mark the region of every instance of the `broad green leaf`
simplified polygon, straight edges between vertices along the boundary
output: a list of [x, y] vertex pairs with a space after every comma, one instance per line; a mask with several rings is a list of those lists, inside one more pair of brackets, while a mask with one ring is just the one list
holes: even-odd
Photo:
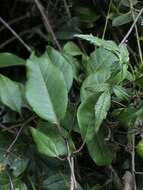
[[91, 140], [93, 137], [95, 133], [95, 112], [94, 107], [100, 96], [100, 94], [94, 94], [90, 96], [81, 103], [78, 109], [77, 116], [79, 126], [82, 138], [86, 141]]
[[49, 46], [47, 46], [45, 55], [45, 57], [47, 52], [47, 55], [53, 65], [54, 64], [57, 68], [58, 66], [58, 68], [63, 74], [67, 87], [68, 91], [70, 89], [73, 81], [73, 70], [72, 66], [67, 58], [65, 57], [59, 52], [53, 48]]
[[132, 15], [130, 12], [129, 13], [123, 14], [114, 18], [112, 22], [112, 26], [120, 26], [128, 23], [132, 21], [133, 20]]
[[67, 154], [67, 148], [64, 140], [58, 132], [58, 130], [57, 128], [52, 126], [47, 128], [48, 133], [43, 133], [36, 129], [31, 127], [30, 129], [34, 140], [40, 153], [44, 154], [51, 157], [58, 157], [58, 156]]
[[112, 151], [108, 145], [107, 142], [104, 141], [104, 137], [101, 131], [98, 132], [98, 133], [94, 135], [94, 138], [93, 138], [89, 141], [86, 142], [89, 153], [91, 157], [95, 162], [97, 165], [101, 166], [106, 165], [110, 165], [113, 159], [113, 155], [114, 156]]
[[104, 119], [106, 118], [108, 110], [109, 110], [111, 102], [111, 95], [108, 89], [107, 91], [103, 92], [96, 103], [94, 109], [95, 107], [95, 130], [97, 133]]
[[64, 46], [63, 48], [64, 52], [65, 52], [73, 56], [83, 55], [81, 54], [83, 54], [79, 47], [73, 42], [71, 41], [69, 42], [67, 42]]
[[0, 98], [2, 103], [7, 106], [14, 111], [20, 112], [21, 111], [22, 103], [23, 99], [22, 101], [22, 93], [20, 85], [16, 82], [15, 82], [4, 76], [0, 74]]
[[27, 67], [27, 76], [28, 80], [26, 86], [26, 95], [28, 102], [34, 111], [42, 118], [53, 123], [54, 123], [58, 124], [59, 120], [63, 118], [65, 114], [67, 106], [68, 101], [67, 90], [63, 75], [62, 74], [54, 65], [49, 63], [47, 59], [45, 57], [41, 57], [39, 58], [34, 56], [28, 60], [26, 65]]
[[113, 91], [118, 98], [122, 100], [129, 100], [129, 96], [127, 92], [126, 93], [126, 89], [121, 86], [117, 85], [116, 84], [113, 88]]
[[5, 53], [0, 53], [0, 68], [12, 66], [18, 66], [25, 65], [26, 64], [25, 60], [13, 54], [4, 52]]
[[110, 75], [110, 70], [109, 72], [105, 70], [99, 70], [89, 75], [85, 80], [82, 85], [80, 93], [81, 101], [82, 101], [89, 96], [94, 93], [101, 92], [105, 91], [105, 90], [109, 89], [109, 87], [108, 83], [105, 82], [109, 79]]
[[114, 68], [118, 67], [117, 60], [118, 62], [118, 57], [113, 53], [112, 52], [105, 49], [101, 47], [100, 48], [96, 48], [96, 50], [91, 54], [87, 63], [88, 73], [94, 72], [98, 70], [106, 70], [106, 72], [109, 71], [114, 70]]

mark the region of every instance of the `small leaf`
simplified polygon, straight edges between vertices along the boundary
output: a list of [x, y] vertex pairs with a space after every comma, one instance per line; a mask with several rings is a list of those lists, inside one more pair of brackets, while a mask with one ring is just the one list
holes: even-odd
[[22, 101], [22, 94], [20, 85], [16, 82], [15, 82], [4, 76], [0, 74], [0, 98], [2, 103], [7, 106], [14, 111], [20, 112], [21, 111], [22, 103], [23, 99]]
[[13, 54], [9, 53], [0, 53], [0, 68], [12, 66], [22, 66], [26, 64], [25, 60]]
[[109, 110], [111, 102], [111, 95], [109, 91], [106, 91], [102, 93], [95, 105], [95, 131], [98, 132], [98, 131], [100, 127], [100, 126], [105, 118], [106, 118], [108, 110]]
[[94, 93], [99, 92], [103, 92], [109, 88], [109, 85], [105, 82], [109, 79], [110, 75], [110, 71], [108, 72], [105, 70], [99, 70], [89, 75], [85, 80], [82, 85], [80, 93], [81, 101], [82, 101], [89, 96]]
[[28, 102], [35, 112], [42, 118], [53, 123], [54, 123], [58, 124], [59, 120], [63, 118], [65, 114], [67, 106], [68, 101], [67, 90], [65, 82], [62, 73], [52, 64], [44, 57], [40, 57], [40, 58], [33, 56], [32, 58], [27, 61], [27, 75], [28, 81], [26, 85], [26, 95]]
[[79, 47], [73, 42], [71, 41], [72, 42], [68, 42], [65, 44], [63, 49], [64, 51], [65, 52], [73, 56], [82, 55], [83, 54]]
[[56, 157], [67, 154], [67, 148], [64, 140], [60, 135], [57, 130], [57, 128], [52, 126], [47, 128], [48, 133], [43, 133], [36, 129], [31, 127], [30, 130], [32, 134], [34, 140], [40, 153], [44, 154], [51, 157]]
[[121, 86], [116, 85], [113, 87], [113, 91], [118, 98], [122, 100], [129, 100], [129, 96], [126, 91], [126, 89], [125, 89]]

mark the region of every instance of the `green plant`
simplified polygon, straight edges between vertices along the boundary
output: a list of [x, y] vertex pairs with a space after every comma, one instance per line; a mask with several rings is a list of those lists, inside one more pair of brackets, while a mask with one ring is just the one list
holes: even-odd
[[[115, 159], [118, 151], [116, 142], [114, 142], [114, 134], [112, 131], [112, 118], [118, 117], [119, 126], [126, 127], [128, 135], [128, 142], [132, 142], [132, 136], [129, 131], [134, 130], [134, 125], [138, 126], [137, 121], [142, 115], [142, 106], [134, 108], [131, 99], [134, 93], [127, 85], [134, 82], [136, 76], [130, 72], [129, 65], [129, 54], [125, 44], [118, 45], [112, 41], [108, 41], [89, 35], [77, 35], [77, 37], [88, 41], [96, 47], [94, 51], [89, 56], [85, 54], [72, 42], [68, 42], [64, 47], [62, 53], [49, 46], [46, 49], [45, 53], [39, 56], [34, 53], [26, 61], [12, 54], [0, 53], [0, 68], [13, 66], [26, 67], [26, 81], [14, 81], [1, 74], [0, 77], [0, 98], [1, 106], [5, 106], [7, 111], [4, 120], [1, 124], [4, 131], [1, 136], [1, 149], [0, 158], [3, 189], [7, 189], [9, 186], [22, 189], [37, 188], [55, 190], [60, 188], [56, 181], [61, 185], [61, 189], [67, 189], [71, 188], [78, 189], [85, 189], [83, 180], [78, 179], [77, 174], [76, 165], [74, 168], [74, 163], [83, 150], [84, 145], [86, 145], [90, 156], [95, 163], [99, 166], [110, 166]], [[40, 180], [40, 170], [40, 166], [34, 167], [33, 164], [37, 164], [34, 155], [38, 155], [38, 166], [41, 159], [45, 159], [45, 166], [50, 167], [47, 162], [56, 163], [55, 167], [46, 174], [47, 170], [41, 170], [42, 174]], [[67, 163], [65, 170], [61, 169], [57, 165], [62, 165], [62, 159]], [[31, 135], [38, 149], [41, 154], [35, 153], [36, 151]], [[10, 140], [13, 135], [15, 136], [14, 141], [10, 144]], [[76, 135], [81, 136], [81, 141], [77, 140]], [[74, 87], [74, 83], [77, 83], [78, 89]], [[35, 175], [36, 169], [37, 170], [37, 178]], [[55, 172], [59, 171], [59, 175]], [[73, 98], [73, 92], [75, 97]]]

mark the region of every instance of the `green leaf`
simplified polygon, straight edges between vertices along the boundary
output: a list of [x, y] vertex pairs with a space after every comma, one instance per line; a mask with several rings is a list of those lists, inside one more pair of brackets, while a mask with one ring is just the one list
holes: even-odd
[[43, 184], [43, 188], [47, 190], [69, 190], [70, 188], [70, 177], [68, 176], [66, 176], [63, 174], [58, 173], [60, 174], [56, 174], [49, 177], [48, 179], [44, 180]]
[[107, 142], [104, 141], [104, 137], [101, 131], [98, 132], [98, 133], [94, 135], [94, 138], [93, 138], [89, 141], [86, 142], [89, 153], [91, 157], [95, 162], [97, 165], [101, 166], [106, 165], [110, 165], [113, 159], [113, 155], [114, 156], [112, 151], [108, 145]]
[[71, 41], [69, 42], [68, 42], [65, 44], [63, 49], [64, 51], [65, 52], [73, 56], [83, 55], [81, 54], [83, 54], [79, 47], [73, 42]]
[[126, 93], [126, 89], [121, 86], [117, 85], [116, 84], [113, 88], [113, 91], [117, 97], [121, 100], [129, 100], [129, 96], [127, 92]]
[[30, 130], [32, 134], [34, 140], [40, 153], [44, 154], [51, 157], [56, 157], [67, 154], [67, 148], [64, 140], [58, 132], [56, 127], [55, 127], [52, 126], [47, 128], [48, 133], [43, 133], [36, 129], [31, 127]]
[[63, 74], [67, 87], [68, 91], [70, 89], [73, 81], [73, 71], [72, 66], [67, 58], [65, 57], [59, 52], [53, 48], [49, 46], [47, 46], [45, 55], [45, 57], [47, 52], [47, 55], [53, 65], [54, 64], [57, 68], [58, 66], [58, 68]]
[[120, 26], [126, 24], [132, 21], [133, 20], [132, 15], [130, 12], [129, 13], [123, 14], [114, 18], [112, 22], [112, 26], [117, 26], [115, 27]]
[[106, 72], [109, 71], [113, 70], [114, 68], [118, 66], [117, 64], [118, 58], [115, 54], [110, 51], [107, 50], [101, 47], [100, 48], [96, 48], [96, 50], [91, 54], [87, 63], [88, 73], [94, 72], [98, 70], [106, 70]]
[[37, 114], [42, 118], [53, 123], [54, 123], [58, 124], [59, 120], [63, 118], [65, 114], [67, 106], [68, 101], [67, 90], [63, 75], [62, 74], [54, 65], [49, 63], [47, 59], [45, 57], [41, 57], [39, 58], [35, 56], [32, 57], [32, 58], [28, 60], [26, 65], [27, 67], [27, 76], [28, 80], [26, 86], [26, 96], [28, 101], [30, 105]]
[[76, 7], [75, 10], [76, 14], [80, 19], [80, 21], [86, 23], [90, 23], [94, 22], [99, 19], [100, 15], [96, 13], [94, 9], [87, 7]]
[[24, 158], [26, 159], [19, 157], [15, 157], [17, 158], [13, 159], [13, 161], [11, 165], [10, 164], [10, 169], [12, 169], [12, 172], [15, 177], [17, 177], [21, 174], [23, 173], [26, 168], [28, 164], [28, 159]]
[[111, 102], [111, 95], [109, 91], [108, 90], [104, 92], [103, 92], [99, 98], [95, 105], [95, 130], [97, 133], [104, 119], [106, 118], [108, 110], [109, 110]]
[[78, 34], [80, 35], [76, 35], [74, 36], [88, 41], [90, 42], [90, 43], [100, 47], [102, 47], [106, 49], [117, 53], [121, 51], [120, 50], [116, 43], [114, 41], [108, 40], [104, 40], [94, 36], [92, 34], [88, 35], [84, 35]]
[[93, 137], [95, 133], [95, 114], [94, 107], [100, 96], [100, 93], [96, 94], [94, 94], [85, 99], [80, 105], [78, 109], [77, 116], [79, 126], [82, 138], [86, 141], [91, 140]]
[[99, 70], [89, 75], [85, 80], [82, 85], [80, 93], [81, 101], [82, 101], [89, 96], [94, 93], [98, 92], [102, 92], [108, 89], [109, 89], [109, 87], [108, 83], [105, 82], [109, 79], [110, 75], [110, 71], [108, 72], [105, 70]]
[[9, 53], [5, 53], [7, 52], [3, 53], [0, 53], [0, 68], [12, 66], [22, 66], [26, 64], [25, 60], [13, 54]]
[[7, 106], [14, 111], [20, 112], [21, 111], [22, 103], [23, 99], [22, 101], [22, 94], [20, 85], [16, 82], [15, 82], [4, 76], [0, 74], [0, 98], [2, 103]]

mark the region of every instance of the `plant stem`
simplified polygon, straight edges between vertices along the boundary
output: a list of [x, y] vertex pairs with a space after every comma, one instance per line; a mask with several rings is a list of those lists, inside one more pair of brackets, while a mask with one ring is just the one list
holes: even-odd
[[134, 181], [133, 180], [134, 190], [137, 190], [136, 184], [135, 171], [135, 134], [132, 134], [132, 151], [131, 155], [132, 159], [132, 173], [133, 179]]
[[22, 39], [11, 27], [12, 26], [8, 26], [10, 25], [8, 24], [4, 21], [2, 17], [0, 17], [0, 21], [7, 29], [11, 31], [11, 32], [21, 43], [30, 53], [32, 52], [31, 49]]
[[[136, 22], [135, 25], [135, 29], [137, 42], [140, 59], [142, 65], [143, 63], [143, 59], [141, 47], [139, 39], [139, 35], [138, 30]], [[135, 16], [133, 8], [132, 0], [129, 0], [131, 12], [132, 13], [133, 21], [135, 22]]]
[[143, 8], [142, 8], [137, 16], [134, 21], [129, 30], [121, 42], [120, 45], [124, 43], [127, 39], [132, 31], [136, 23], [143, 12]]
[[104, 39], [107, 27], [109, 18], [110, 11], [112, 3], [112, 0], [110, 0], [110, 2], [107, 15], [106, 18], [105, 24], [103, 32], [102, 39]]
[[49, 31], [55, 43], [60, 51], [61, 51], [62, 48], [61, 47], [58, 41], [57, 40], [57, 39], [54, 32], [52, 28], [48, 17], [48, 12], [47, 15], [44, 13], [43, 7], [39, 1], [38, 0], [34, 0], [36, 5], [37, 5], [37, 7], [39, 10], [43, 18], [45, 25], [45, 27], [48, 33]]
[[70, 20], [71, 16], [71, 15], [69, 7], [66, 0], [63, 0], [64, 5], [68, 16]]
[[76, 190], [77, 188], [77, 184], [74, 172], [74, 159], [71, 155], [69, 145], [67, 141], [66, 141], [68, 153], [67, 160], [68, 161], [71, 172], [71, 183], [70, 190]]

